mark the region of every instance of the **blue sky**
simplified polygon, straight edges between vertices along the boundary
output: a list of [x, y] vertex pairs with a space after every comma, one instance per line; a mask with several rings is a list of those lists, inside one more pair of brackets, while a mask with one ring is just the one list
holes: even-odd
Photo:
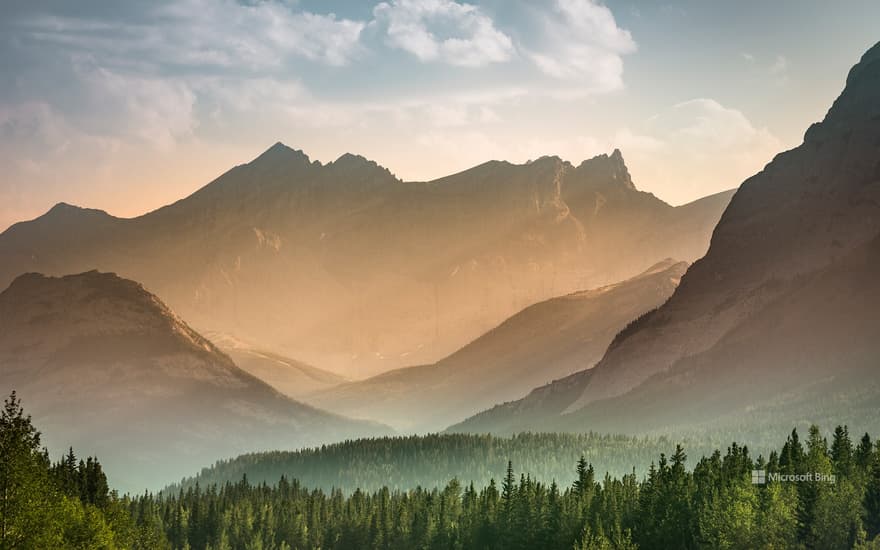
[[6, 0], [0, 10], [0, 158], [5, 168], [0, 184], [0, 227], [38, 215], [60, 200], [95, 207], [123, 216], [137, 215], [188, 194], [234, 164], [245, 162], [279, 139], [324, 162], [351, 151], [376, 160], [404, 179], [433, 179], [493, 158], [520, 162], [550, 153], [574, 162], [619, 147], [638, 186], [676, 205], [738, 184], [782, 150], [797, 145], [809, 123], [819, 119], [842, 88], [848, 68], [880, 37], [880, 3], [872, 1], [821, 2], [817, 1], [729, 2], [714, 0], [659, 2], [568, 0], [487, 0], [468, 3], [449, 0], [399, 0], [344, 2], [306, 0], [193, 0], [143, 2]]

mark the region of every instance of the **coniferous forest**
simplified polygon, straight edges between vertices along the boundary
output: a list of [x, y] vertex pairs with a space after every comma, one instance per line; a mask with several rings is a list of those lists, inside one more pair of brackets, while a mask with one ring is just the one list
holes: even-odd
[[445, 486], [404, 491], [324, 491], [303, 486], [295, 479], [280, 478], [275, 484], [251, 484], [245, 477], [236, 483], [190, 487], [171, 495], [120, 496], [110, 490], [98, 459], [77, 460], [73, 449], [54, 464], [40, 444], [40, 435], [14, 393], [5, 401], [0, 427], [3, 462], [0, 467], [0, 549], [55, 548], [102, 549], [124, 548], [149, 549], [415, 549], [501, 549], [876, 548], [880, 547], [880, 448], [868, 434], [854, 438], [845, 427], [836, 427], [830, 442], [815, 425], [803, 440], [795, 429], [777, 452], [754, 458], [746, 447], [737, 444], [698, 459], [690, 469], [685, 449], [677, 445], [670, 455], [661, 454], [643, 478], [633, 473], [614, 478], [597, 473], [585, 458], [572, 465], [576, 480], [567, 486], [539, 482], [509, 463], [504, 477], [480, 488], [451, 479]]
[[655, 438], [591, 433], [534, 433], [524, 432], [509, 437], [452, 433], [357, 439], [295, 451], [274, 451], [245, 454], [229, 460], [222, 460], [177, 484], [170, 485], [164, 492], [176, 493], [199, 484], [205, 486], [239, 481], [245, 474], [251, 483], [275, 485], [282, 476], [295, 477], [305, 486], [328, 491], [339, 489], [348, 494], [357, 489], [370, 492], [384, 488], [406, 490], [411, 488], [443, 486], [452, 478], [479, 486], [487, 486], [491, 479], [500, 480], [505, 474], [508, 461], [512, 461], [519, 471], [527, 472], [537, 481], [571, 484], [576, 476], [573, 466], [582, 455], [599, 471], [619, 477], [634, 471], [641, 476], [659, 455], [680, 443], [693, 455], [711, 454], [716, 445], [691, 438], [674, 441], [666, 437]]

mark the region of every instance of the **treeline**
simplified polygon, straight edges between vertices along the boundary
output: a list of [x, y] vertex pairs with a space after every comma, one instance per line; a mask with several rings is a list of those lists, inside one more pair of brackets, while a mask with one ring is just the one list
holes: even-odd
[[[357, 489], [372, 492], [384, 487], [402, 491], [419, 487], [443, 487], [453, 476], [465, 484], [473, 483], [478, 487], [486, 486], [492, 478], [498, 480], [504, 476], [508, 460], [537, 480], [568, 485], [575, 480], [574, 465], [582, 455], [600, 472], [619, 477], [635, 470], [642, 477], [659, 454], [673, 445], [668, 439], [587, 433], [583, 434], [525, 433], [507, 437], [497, 437], [489, 435], [447, 434], [362, 439], [297, 451], [277, 451], [249, 454], [217, 463], [196, 476], [168, 488], [165, 494], [175, 494], [199, 484], [203, 487], [237, 481], [246, 476], [253, 483], [275, 484], [283, 476], [297, 480], [305, 486], [330, 491], [340, 489], [347, 495]], [[692, 453], [709, 454], [718, 446], [706, 443], [686, 442]]]
[[[299, 482], [283, 478], [274, 486], [250, 484], [247, 480], [203, 489], [198, 485], [169, 498], [142, 497], [134, 503], [137, 522], [163, 526], [170, 548], [357, 549], [641, 549], [880, 548], [880, 451], [867, 434], [854, 444], [845, 426], [837, 428], [830, 446], [817, 427], [812, 427], [805, 445], [794, 430], [779, 452], [753, 459], [747, 448], [732, 444], [724, 455], [717, 451], [699, 460], [692, 471], [687, 470], [685, 451], [678, 445], [670, 458], [662, 454], [641, 482], [633, 472], [616, 479], [607, 474], [601, 481], [585, 459], [578, 461], [574, 483], [566, 487], [538, 482], [524, 474], [516, 476], [510, 463], [499, 486], [493, 480], [481, 490], [453, 479], [441, 489], [358, 491], [347, 497], [340, 491], [326, 492], [304, 488]], [[776, 474], [809, 478], [798, 482], [775, 479]]]
[[645, 475], [599, 476], [585, 457], [572, 464], [573, 482], [562, 484], [542, 482], [527, 474], [517, 474], [509, 461], [499, 482], [492, 480], [482, 487], [452, 479], [441, 486], [402, 491], [384, 488], [374, 491], [322, 491], [283, 476], [273, 485], [242, 480], [204, 487], [197, 484], [175, 494], [120, 497], [110, 490], [97, 459], [78, 460], [72, 451], [52, 465], [37, 432], [13, 393], [0, 415], [0, 549], [157, 549], [161, 550], [404, 549], [744, 549], [774, 548], [833, 549], [847, 548], [880, 549], [880, 447], [866, 434], [854, 442], [845, 427], [837, 427], [830, 444], [815, 425], [804, 442], [793, 430], [780, 450], [754, 459], [747, 448], [734, 444], [723, 453], [715, 451], [688, 470], [684, 448], [677, 446], [671, 456], [661, 454]]

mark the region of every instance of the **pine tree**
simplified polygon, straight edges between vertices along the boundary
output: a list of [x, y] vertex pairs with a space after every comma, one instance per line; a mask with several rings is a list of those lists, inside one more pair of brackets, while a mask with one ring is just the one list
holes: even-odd
[[800, 473], [806, 457], [796, 429], [793, 429], [785, 444], [780, 454], [779, 463], [780, 472], [784, 474], [793, 474]]
[[859, 469], [863, 472], [869, 472], [872, 466], [873, 450], [873, 443], [869, 434], [865, 433], [861, 439], [855, 453], [854, 460]]
[[[820, 497], [820, 491], [824, 490], [824, 484], [817, 482], [807, 482], [797, 484], [798, 502], [797, 514], [799, 538], [803, 541], [807, 541], [808, 546], [812, 545], [816, 514], [816, 507]], [[827, 441], [822, 437], [820, 430], [815, 424], [810, 427], [805, 462], [805, 471], [815, 474], [831, 474], [832, 466], [828, 451]]]
[[847, 426], [837, 426], [835, 430], [831, 451], [831, 456], [834, 467], [834, 473], [838, 476], [848, 476], [852, 473], [853, 459], [853, 452], [852, 443], [850, 439]]
[[40, 448], [40, 432], [33, 426], [30, 415], [26, 415], [14, 390], [5, 402], [0, 417], [0, 493], [0, 548], [37, 548], [59, 546], [62, 526], [54, 515], [58, 512], [60, 501], [56, 495], [49, 474], [49, 459]]
[[693, 547], [693, 524], [690, 504], [691, 500], [692, 480], [685, 467], [687, 457], [682, 446], [678, 444], [673, 455], [667, 483], [669, 510], [669, 519], [666, 527], [668, 540], [673, 541], [673, 546], [668, 547], [687, 548]]
[[874, 458], [871, 470], [871, 474], [867, 485], [863, 501], [864, 515], [864, 527], [870, 540], [879, 535], [880, 535], [880, 456]]
[[512, 516], [513, 506], [513, 502], [516, 491], [516, 482], [513, 471], [512, 461], [508, 461], [508, 463], [505, 478], [502, 484], [501, 501], [505, 522], [509, 523]]

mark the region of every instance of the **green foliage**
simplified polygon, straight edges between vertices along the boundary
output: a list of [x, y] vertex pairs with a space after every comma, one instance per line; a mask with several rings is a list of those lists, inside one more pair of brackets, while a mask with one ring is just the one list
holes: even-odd
[[[509, 459], [499, 488], [492, 479], [480, 489], [454, 478], [440, 487], [397, 490], [384, 487], [372, 491], [311, 488], [299, 480], [282, 476], [273, 484], [250, 482], [245, 475], [239, 481], [204, 486], [197, 482], [174, 493], [120, 498], [109, 489], [98, 459], [77, 460], [72, 449], [54, 466], [40, 447], [39, 435], [13, 393], [5, 405], [0, 422], [0, 442], [5, 460], [0, 467], [1, 550], [46, 548], [163, 550], [424, 549], [584, 550], [687, 549], [880, 548], [880, 458], [867, 437], [854, 449], [845, 428], [836, 429], [830, 449], [818, 428], [812, 427], [805, 448], [794, 430], [779, 453], [753, 459], [747, 448], [733, 443], [723, 455], [719, 450], [701, 458], [690, 472], [686, 466], [687, 456], [681, 444], [652, 464], [640, 482], [635, 471], [597, 481], [593, 464], [584, 457], [572, 461], [569, 484], [545, 483], [517, 470]], [[833, 482], [790, 482], [776, 478], [776, 474], [803, 474], [809, 472], [835, 477]], [[755, 469], [767, 471], [767, 483], [752, 483]]]
[[[440, 487], [454, 477], [466, 484], [473, 482], [477, 487], [486, 486], [492, 478], [499, 482], [504, 478], [509, 459], [534, 479], [548, 484], [554, 481], [566, 485], [574, 483], [577, 473], [571, 466], [583, 456], [599, 476], [609, 473], [619, 478], [635, 469], [640, 475], [659, 454], [675, 445], [667, 439], [588, 433], [582, 434], [522, 433], [511, 437], [465, 434], [449, 434], [361, 439], [296, 451], [277, 451], [249, 454], [217, 463], [199, 474], [167, 489], [166, 495], [193, 487], [197, 482], [203, 487], [237, 481], [245, 475], [254, 483], [275, 484], [283, 476], [298, 479], [302, 484], [328, 492], [338, 488], [348, 495], [355, 490], [375, 491], [384, 487], [402, 491], [419, 487]], [[684, 441], [692, 453], [701, 454], [710, 453], [715, 446], [701, 441]]]
[[[106, 478], [98, 461], [92, 458], [76, 463], [72, 448], [64, 459], [57, 464], [51, 465], [46, 451], [40, 447], [40, 434], [32, 424], [30, 416], [26, 416], [16, 393], [12, 392], [0, 413], [0, 491], [0, 550], [64, 548], [88, 550], [95, 549], [108, 550], [138, 547], [138, 530], [125, 505], [109, 492]], [[151, 546], [139, 546], [143, 548], [155, 548]]]
[[[154, 509], [153, 519], [163, 526], [172, 548], [181, 548], [464, 549], [700, 549], [875, 548], [867, 531], [871, 483], [880, 489], [880, 466], [875, 473], [875, 451], [869, 468], [848, 442], [845, 427], [835, 431], [835, 442], [830, 448], [817, 428], [811, 429], [805, 447], [793, 430], [781, 452], [753, 459], [747, 448], [733, 443], [723, 455], [719, 450], [699, 460], [692, 471], [687, 470], [685, 449], [677, 445], [670, 457], [662, 454], [640, 483], [635, 472], [615, 478], [608, 474], [596, 482], [594, 467], [584, 457], [573, 465], [570, 485], [546, 484], [516, 470], [508, 460], [499, 487], [493, 479], [481, 491], [454, 479], [443, 487], [431, 489], [356, 491], [347, 496], [340, 490], [325, 491], [306, 488], [300, 481], [283, 477], [274, 485], [249, 483], [247, 478], [203, 489], [198, 483], [171, 495], [140, 499]], [[802, 474], [808, 472], [836, 475], [835, 483], [774, 481], [772, 474]], [[769, 482], [755, 485], [752, 478], [755, 469], [767, 471]], [[133, 510], [142, 505], [135, 500]]]
[[868, 465], [870, 472], [864, 497], [864, 522], [867, 535], [870, 539], [880, 536], [880, 450], [878, 450], [873, 458]]
[[6, 401], [0, 417], [0, 456], [4, 457], [0, 463], [0, 549], [21, 548], [50, 548], [58, 545], [62, 539], [63, 528], [59, 523], [60, 516], [64, 513], [63, 502], [55, 493], [48, 474], [49, 460], [40, 447], [40, 435], [31, 422], [30, 416], [26, 416], [16, 395], [14, 391]]

